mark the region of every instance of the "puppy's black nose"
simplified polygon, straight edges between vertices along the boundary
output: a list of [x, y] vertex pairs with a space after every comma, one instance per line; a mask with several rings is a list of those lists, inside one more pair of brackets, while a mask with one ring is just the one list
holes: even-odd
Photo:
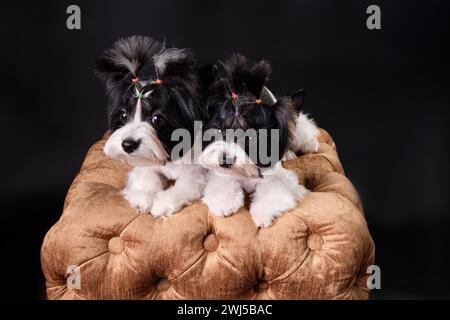
[[219, 166], [223, 168], [230, 168], [234, 163], [234, 158], [230, 158], [225, 155], [227, 154], [223, 154], [221, 159], [219, 159]]
[[138, 148], [140, 144], [140, 140], [126, 139], [122, 141], [122, 147], [125, 152], [129, 154], [133, 152]]

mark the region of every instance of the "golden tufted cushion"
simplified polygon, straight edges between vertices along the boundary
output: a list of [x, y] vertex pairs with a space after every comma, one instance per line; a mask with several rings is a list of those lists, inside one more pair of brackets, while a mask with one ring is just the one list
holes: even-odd
[[[102, 151], [106, 136], [91, 147], [82, 166], [67, 195], [62, 216], [46, 235], [41, 249], [41, 261], [46, 280], [48, 299], [367, 299], [368, 295], [366, 268], [374, 262], [374, 245], [368, 230], [358, 195], [351, 183], [345, 176], [331, 137], [322, 129], [318, 154], [306, 154], [283, 164], [295, 171], [312, 192], [301, 201], [296, 209], [282, 216], [270, 228], [257, 229], [245, 207], [231, 217], [219, 218], [208, 213], [208, 208], [199, 201], [165, 220], [159, 220], [148, 214], [138, 214], [121, 195], [129, 168], [117, 161], [107, 158]], [[67, 269], [72, 265], [79, 266], [80, 289], [66, 285]]]

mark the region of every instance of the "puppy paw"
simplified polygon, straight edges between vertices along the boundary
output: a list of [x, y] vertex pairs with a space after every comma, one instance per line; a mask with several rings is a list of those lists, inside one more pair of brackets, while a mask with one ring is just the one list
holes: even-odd
[[271, 226], [273, 223], [274, 218], [271, 217], [255, 216], [252, 215], [252, 219], [257, 227], [263, 228], [267, 228]]
[[129, 189], [123, 189], [122, 193], [125, 199], [130, 203], [131, 207], [135, 208], [139, 213], [149, 213], [153, 204], [154, 196], [153, 194], [146, 192]]
[[215, 196], [203, 196], [202, 200], [208, 207], [211, 212], [216, 216], [220, 217], [224, 217], [229, 216], [236, 212], [243, 206], [244, 202], [244, 196], [242, 192], [241, 193], [225, 195], [216, 194]]
[[279, 199], [278, 202], [274, 201], [268, 202], [270, 201], [253, 201], [250, 207], [250, 213], [253, 220], [257, 226], [263, 228], [270, 227], [275, 219], [281, 216], [286, 212], [296, 207], [296, 203], [294, 197], [289, 196], [290, 200], [286, 202], [287, 199]]
[[156, 196], [153, 202], [153, 205], [151, 209], [151, 214], [155, 217], [162, 218], [170, 216], [181, 209], [181, 205], [177, 202], [171, 194], [165, 191], [160, 191]]
[[253, 220], [257, 227], [265, 228], [269, 227], [273, 224], [273, 220], [278, 216], [281, 214], [278, 212], [272, 212], [266, 208], [262, 206], [253, 204], [252, 205], [250, 209], [250, 213]]

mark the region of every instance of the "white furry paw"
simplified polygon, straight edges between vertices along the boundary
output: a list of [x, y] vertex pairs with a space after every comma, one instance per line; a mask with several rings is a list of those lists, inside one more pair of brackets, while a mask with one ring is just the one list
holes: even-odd
[[162, 218], [170, 216], [181, 209], [181, 205], [175, 200], [171, 193], [165, 191], [161, 191], [157, 193], [157, 194], [153, 202], [153, 205], [151, 209], [151, 214], [155, 217]]
[[252, 215], [252, 219], [257, 227], [263, 228], [267, 228], [271, 226], [273, 223], [274, 217], [270, 216], [258, 215]]
[[122, 192], [123, 195], [126, 200], [130, 203], [131, 207], [135, 208], [139, 213], [149, 213], [151, 209], [153, 202], [154, 198], [154, 194], [147, 192], [130, 189], [125, 188]]
[[239, 193], [223, 195], [224, 194], [217, 194], [210, 196], [203, 196], [202, 200], [208, 207], [209, 209], [215, 216], [222, 217], [230, 216], [236, 212], [243, 206], [244, 202], [244, 196], [243, 192], [239, 192]]
[[278, 216], [281, 215], [281, 212], [272, 210], [272, 209], [265, 207], [262, 205], [257, 204], [253, 203], [251, 206], [250, 211], [251, 216], [253, 220], [257, 227], [265, 228], [269, 227], [273, 224], [273, 220]]
[[277, 198], [265, 196], [266, 197], [261, 197], [261, 193], [256, 197], [254, 197], [250, 207], [250, 213], [255, 224], [259, 227], [265, 228], [271, 226], [274, 220], [275, 219], [281, 216], [286, 212], [293, 209], [297, 206], [297, 200], [304, 196], [303, 190], [305, 190], [305, 195], [307, 191], [303, 186], [299, 185], [299, 187], [296, 194], [294, 194], [287, 189], [280, 187], [280, 190], [285, 194], [280, 194]]

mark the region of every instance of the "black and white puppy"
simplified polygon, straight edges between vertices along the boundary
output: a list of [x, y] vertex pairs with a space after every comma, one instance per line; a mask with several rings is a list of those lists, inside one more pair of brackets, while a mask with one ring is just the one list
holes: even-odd
[[273, 219], [296, 207], [297, 203], [308, 191], [299, 181], [297, 175], [281, 166], [281, 160], [294, 157], [296, 151], [313, 152], [318, 150], [319, 144], [317, 139], [319, 131], [314, 122], [300, 112], [304, 99], [304, 91], [300, 90], [290, 96], [276, 99], [266, 86], [271, 70], [270, 66], [266, 61], [252, 62], [237, 53], [225, 61], [218, 63], [213, 67], [207, 105], [208, 119], [205, 129], [205, 133], [216, 129], [216, 134], [211, 134], [212, 142], [204, 147], [201, 164], [210, 171], [202, 200], [216, 216], [228, 216], [239, 210], [244, 204], [244, 191], [251, 194], [250, 214], [258, 227], [268, 227], [273, 223]]
[[[129, 173], [127, 186], [123, 191], [124, 196], [134, 208], [143, 213], [151, 212], [152, 216], [163, 217], [171, 215], [193, 201], [200, 198], [205, 184], [204, 169], [193, 164], [190, 151], [172, 154], [178, 142], [171, 138], [175, 130], [183, 130], [193, 137], [194, 121], [202, 119], [202, 107], [199, 101], [200, 93], [197, 66], [192, 52], [188, 49], [168, 48], [163, 44], [148, 37], [134, 36], [119, 40], [97, 60], [96, 73], [105, 84], [109, 103], [109, 121], [112, 134], [105, 144], [104, 151], [106, 155], [135, 167]], [[175, 180], [174, 185], [166, 189], [169, 180]]]

